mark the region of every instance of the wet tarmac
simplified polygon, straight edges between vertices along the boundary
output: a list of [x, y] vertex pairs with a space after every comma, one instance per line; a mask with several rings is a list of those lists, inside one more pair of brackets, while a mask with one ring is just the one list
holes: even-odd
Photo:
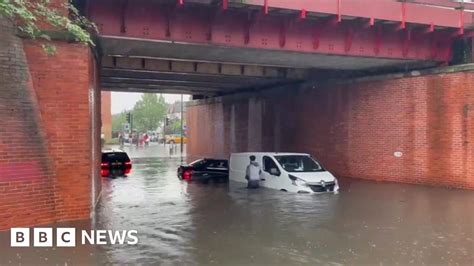
[[[340, 194], [306, 195], [293, 194], [268, 189], [248, 190], [241, 183], [217, 183], [203, 184], [180, 181], [176, 176], [176, 168], [180, 162], [180, 158], [150, 158], [135, 156], [134, 161], [134, 171], [128, 178], [104, 179], [102, 199], [93, 220], [72, 224], [78, 228], [122, 230], [137, 230], [139, 241], [137, 245], [84, 246], [73, 249], [10, 248], [2, 244], [0, 264], [47, 264], [51, 265], [100, 264], [185, 265], [408, 265], [474, 265], [474, 192], [409, 185], [352, 180], [341, 180], [341, 190]], [[0, 234], [3, 244], [8, 240], [7, 234]]]

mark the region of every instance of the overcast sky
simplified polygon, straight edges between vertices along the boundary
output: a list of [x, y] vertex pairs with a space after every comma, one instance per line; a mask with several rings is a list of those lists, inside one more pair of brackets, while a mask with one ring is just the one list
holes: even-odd
[[[112, 92], [112, 100], [111, 104], [112, 114], [120, 113], [125, 110], [131, 110], [135, 104], [141, 97], [142, 93], [117, 92]], [[176, 94], [163, 94], [164, 98], [167, 103], [173, 103], [180, 100], [180, 95]], [[183, 96], [184, 101], [190, 100], [188, 94]]]

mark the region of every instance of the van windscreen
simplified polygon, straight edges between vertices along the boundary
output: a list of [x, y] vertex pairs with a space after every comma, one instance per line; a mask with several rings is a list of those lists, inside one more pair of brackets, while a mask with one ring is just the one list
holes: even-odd
[[283, 169], [288, 172], [316, 172], [325, 171], [323, 167], [317, 162], [312, 159], [311, 157], [303, 155], [286, 155], [282, 156], [274, 156]]

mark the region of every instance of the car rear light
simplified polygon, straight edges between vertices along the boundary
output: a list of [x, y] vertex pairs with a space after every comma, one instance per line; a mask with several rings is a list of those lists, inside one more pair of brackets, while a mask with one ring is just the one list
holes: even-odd
[[183, 173], [183, 180], [187, 180], [190, 181], [192, 176], [192, 174], [191, 170], [185, 170]]
[[110, 175], [110, 171], [107, 169], [101, 169], [101, 176], [104, 177], [108, 177]]
[[130, 174], [132, 167], [132, 162], [130, 161], [126, 162], [125, 163], [125, 174]]
[[109, 168], [109, 164], [107, 163], [101, 163], [101, 170], [100, 172], [102, 177], [108, 177], [110, 174]]

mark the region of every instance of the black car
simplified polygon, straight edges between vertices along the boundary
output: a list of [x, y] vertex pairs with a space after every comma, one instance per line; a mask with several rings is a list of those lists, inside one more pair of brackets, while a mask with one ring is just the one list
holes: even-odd
[[131, 173], [132, 166], [132, 162], [129, 157], [127, 153], [121, 150], [112, 149], [112, 150], [102, 150], [101, 173], [101, 177], [110, 177], [125, 176]]
[[190, 181], [202, 181], [207, 182], [211, 180], [216, 181], [227, 181], [229, 172], [228, 165], [228, 160], [214, 159], [201, 159], [191, 163], [188, 165], [183, 165], [179, 166], [177, 173], [179, 178], [183, 180]]

